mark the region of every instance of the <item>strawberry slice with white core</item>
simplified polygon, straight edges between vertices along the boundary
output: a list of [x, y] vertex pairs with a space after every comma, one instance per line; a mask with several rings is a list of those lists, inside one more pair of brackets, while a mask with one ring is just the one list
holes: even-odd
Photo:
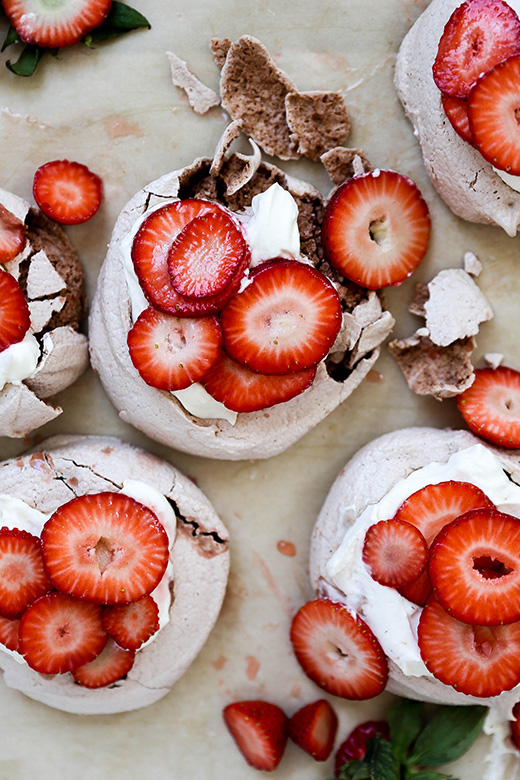
[[287, 374], [314, 366], [327, 355], [339, 332], [342, 322], [342, 308], [337, 292], [327, 278], [311, 266], [292, 260], [267, 263], [256, 270], [249, 285], [240, 293], [235, 296], [221, 312], [221, 319], [224, 335], [224, 348], [231, 358], [253, 371], [265, 374]]
[[24, 248], [26, 244], [26, 229], [25, 224], [0, 203], [0, 263], [6, 263], [18, 255]]
[[495, 369], [490, 368], [476, 369], [474, 383], [457, 397], [457, 405], [467, 425], [474, 433], [493, 444], [507, 448], [520, 449], [520, 372], [505, 366], [500, 366]]
[[337, 715], [327, 700], [322, 699], [306, 705], [293, 714], [289, 720], [288, 729], [290, 739], [294, 742], [317, 761], [325, 761], [331, 753], [333, 748], [338, 725]]
[[60, 2], [49, 2], [49, 0], [3, 0], [3, 8], [10, 22], [23, 42], [41, 47], [60, 48], [79, 42], [83, 36], [101, 24], [110, 10], [112, 0], [60, 0]]
[[389, 170], [378, 170], [348, 179], [334, 193], [326, 208], [322, 228], [322, 239], [325, 255], [329, 262], [347, 278], [370, 290], [400, 284], [417, 268], [427, 251], [431, 227], [428, 208], [418, 188], [410, 178]]
[[74, 680], [85, 688], [94, 689], [113, 684], [126, 675], [132, 667], [135, 659], [135, 651], [128, 650], [120, 647], [109, 637], [104, 648], [95, 659], [80, 666], [73, 671]]
[[43, 674], [57, 674], [71, 671], [79, 666], [92, 660], [100, 653], [107, 641], [107, 635], [102, 626], [101, 612], [102, 608], [98, 605], [74, 598], [63, 593], [55, 592], [38, 598], [24, 613], [19, 624], [19, 645], [18, 650], [31, 668]]
[[433, 67], [433, 77], [441, 92], [460, 98], [467, 98], [473, 85], [482, 74], [491, 70], [499, 63], [513, 55], [520, 53], [520, 21], [516, 13], [507, 3], [500, 0], [467, 0], [455, 10], [444, 28]]
[[460, 622], [446, 612], [433, 595], [422, 612], [418, 627], [418, 642], [421, 656], [427, 668], [438, 680], [464, 694], [485, 698], [498, 695], [502, 692], [514, 688], [520, 681], [520, 621], [507, 625], [487, 626], [472, 625]]
[[15, 343], [22, 341], [30, 326], [30, 315], [28, 305], [19, 283], [7, 272], [0, 269], [0, 352]]
[[311, 385], [316, 374], [316, 367], [284, 375], [274, 375], [260, 374], [252, 371], [232, 360], [222, 351], [215, 363], [206, 376], [201, 380], [207, 392], [216, 400], [224, 404], [228, 409], [240, 413], [245, 413], [258, 411], [289, 400], [299, 395]]
[[20, 619], [11, 619], [0, 616], [0, 643], [2, 644], [10, 650], [17, 651], [19, 642], [19, 629]]
[[23, 530], [3, 528], [0, 531], [0, 615], [9, 618], [15, 618], [21, 615], [30, 603], [51, 589], [51, 585], [44, 571], [40, 539]]
[[520, 621], [520, 519], [493, 509], [476, 509], [462, 516], [446, 526], [439, 532], [430, 549], [429, 575], [437, 598], [445, 610], [461, 621], [472, 624], [491, 625]]
[[319, 599], [306, 603], [296, 614], [291, 624], [290, 636], [295, 654], [306, 675], [327, 692], [347, 699], [360, 700], [372, 698], [384, 690], [388, 677], [388, 666], [386, 657], [377, 639], [367, 624], [360, 618], [351, 614], [345, 605], [326, 599]]
[[120, 647], [131, 650], [136, 650], [159, 629], [159, 612], [157, 603], [149, 594], [135, 601], [127, 604], [119, 604], [107, 607], [103, 610], [103, 626], [106, 631], [117, 643]]
[[269, 702], [258, 700], [234, 702], [223, 709], [223, 717], [227, 727], [241, 752], [248, 764], [256, 769], [266, 771], [273, 771], [279, 765], [285, 749], [287, 740], [287, 717], [281, 708]]
[[445, 112], [453, 128], [460, 137], [469, 144], [473, 145], [473, 137], [469, 122], [467, 101], [460, 98], [447, 95], [441, 95], [441, 101]]
[[393, 520], [381, 521], [369, 527], [365, 535], [362, 553], [363, 561], [368, 568], [372, 578], [381, 584], [392, 587], [398, 587], [417, 579], [425, 569], [428, 561], [428, 545], [423, 535], [416, 526], [401, 520]]
[[174, 242], [169, 252], [168, 259], [169, 272], [173, 286], [183, 296], [197, 298], [218, 295], [231, 282], [237, 270], [244, 265], [245, 256], [249, 260], [250, 253], [242, 232], [233, 219], [221, 210], [194, 218], [185, 226]]
[[149, 307], [138, 318], [128, 334], [127, 341], [131, 360], [145, 382], [154, 387], [164, 390], [181, 390], [200, 380], [208, 373], [220, 354], [222, 342], [222, 328], [218, 317], [180, 318]]
[[168, 538], [163, 526], [149, 508], [121, 493], [106, 492], [80, 496], [59, 507], [45, 524], [41, 534], [44, 563], [50, 580], [59, 591], [102, 604], [111, 604], [134, 601], [151, 592], [159, 583], [166, 569], [169, 555]]
[[495, 167], [514, 175], [520, 175], [520, 128], [518, 120], [520, 112], [520, 55], [517, 55], [497, 65], [489, 72], [480, 77], [472, 90], [468, 99], [468, 117], [474, 145], [485, 159]]
[[102, 197], [102, 182], [99, 176], [91, 171], [87, 166], [77, 162], [66, 160], [57, 160], [46, 163], [38, 168], [35, 174], [33, 182], [33, 196], [40, 209], [51, 219], [59, 223], [73, 225], [85, 222], [92, 218], [99, 208]]

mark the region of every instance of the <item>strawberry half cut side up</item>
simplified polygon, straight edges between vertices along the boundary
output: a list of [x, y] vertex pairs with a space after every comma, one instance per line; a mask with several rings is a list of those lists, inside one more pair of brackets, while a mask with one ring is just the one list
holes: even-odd
[[101, 24], [107, 15], [112, 4], [112, 0], [62, 0], [58, 3], [50, 3], [46, 0], [3, 0], [3, 8], [10, 22], [23, 42], [53, 49], [60, 48], [79, 42], [84, 35]]
[[181, 390], [202, 379], [209, 371], [217, 359], [221, 350], [222, 340], [222, 330], [219, 319], [213, 316], [197, 318], [181, 318], [150, 307], [141, 313], [128, 334], [127, 341], [131, 360], [144, 381], [148, 384], [162, 390]]
[[489, 71], [502, 61], [520, 52], [520, 21], [516, 13], [507, 3], [500, 0], [466, 0], [453, 13], [446, 25], [440, 40], [437, 54], [433, 67], [433, 78], [439, 89], [445, 94], [465, 99], [480, 75]]
[[381, 521], [369, 527], [365, 535], [362, 553], [363, 560], [373, 579], [383, 585], [397, 587], [404, 585], [418, 578], [425, 569], [428, 561], [428, 545], [423, 535], [416, 526], [401, 520], [393, 520]]
[[11, 260], [19, 254], [24, 248], [26, 244], [26, 225], [0, 203], [0, 263], [5, 263]]
[[342, 308], [337, 292], [327, 278], [314, 268], [297, 261], [290, 260], [267, 263], [256, 270], [249, 285], [240, 293], [235, 296], [221, 312], [225, 350], [232, 359], [253, 371], [265, 374], [287, 374], [314, 366], [327, 355], [339, 332], [342, 322]]
[[282, 709], [276, 705], [265, 701], [256, 700], [231, 703], [223, 709], [223, 716], [226, 726], [248, 764], [258, 770], [273, 771], [279, 765], [285, 749], [288, 735], [287, 718]]
[[474, 433], [493, 444], [507, 448], [520, 448], [520, 372], [505, 366], [500, 366], [495, 369], [488, 368], [476, 369], [474, 383], [457, 397], [457, 405], [467, 425]]
[[520, 55], [516, 55], [498, 65], [491, 71], [481, 76], [476, 83], [468, 98], [468, 117], [474, 145], [485, 159], [495, 167], [514, 175], [520, 175], [520, 130], [518, 120], [520, 112]]
[[240, 413], [245, 413], [258, 411], [289, 400], [299, 395], [311, 385], [316, 375], [316, 367], [284, 375], [273, 375], [261, 374], [251, 371], [232, 360], [222, 351], [215, 363], [206, 376], [201, 381], [207, 392], [216, 400], [224, 404], [228, 409]]
[[41, 543], [39, 538], [25, 531], [14, 529], [1, 528], [0, 533], [0, 615], [9, 618], [16, 618], [34, 601], [52, 588], [44, 570], [42, 556]]
[[104, 608], [102, 620], [104, 629], [117, 643], [120, 647], [131, 650], [136, 650], [159, 629], [159, 610], [157, 604], [151, 595], [146, 595], [136, 601], [126, 604], [118, 604]]
[[418, 642], [421, 656], [428, 670], [440, 681], [455, 688], [458, 692], [477, 697], [491, 697], [513, 688], [520, 682], [520, 622], [496, 626], [484, 626], [472, 625], [460, 622], [446, 612], [433, 595], [422, 611], [418, 627]]
[[444, 110], [453, 128], [460, 137], [469, 144], [473, 145], [473, 137], [469, 121], [467, 101], [456, 97], [446, 95], [442, 95], [441, 100]]
[[59, 592], [55, 592], [39, 598], [25, 611], [20, 621], [19, 632], [19, 651], [31, 668], [44, 674], [57, 674], [71, 671], [79, 666], [92, 660], [101, 652], [107, 640], [107, 635], [102, 626], [101, 606], [80, 600]]
[[322, 239], [325, 255], [329, 262], [347, 278], [370, 290], [400, 284], [417, 268], [427, 251], [431, 228], [428, 208], [418, 188], [410, 178], [389, 170], [378, 170], [348, 179], [336, 190], [326, 208], [322, 228]]
[[94, 689], [113, 684], [126, 675], [132, 668], [135, 658], [135, 652], [120, 647], [109, 637], [104, 648], [96, 658], [77, 668], [73, 672], [74, 681], [86, 688]]
[[149, 508], [121, 493], [106, 492], [80, 496], [59, 507], [45, 524], [41, 534], [44, 563], [50, 580], [58, 590], [101, 604], [111, 604], [134, 601], [151, 592], [159, 583], [166, 569], [169, 555], [168, 538], [163, 526]]
[[336, 752], [334, 762], [334, 777], [339, 778], [342, 767], [350, 761], [357, 760], [361, 760], [366, 756], [367, 740], [375, 738], [379, 733], [384, 740], [390, 741], [390, 732], [388, 723], [385, 721], [367, 721], [356, 726], [344, 741], [340, 745]]
[[429, 575], [437, 598], [445, 610], [462, 622], [490, 626], [520, 621], [520, 519], [491, 509], [477, 509], [463, 515], [446, 526], [439, 532], [430, 549]]
[[92, 218], [99, 208], [102, 197], [102, 182], [99, 176], [91, 171], [87, 166], [77, 162], [66, 160], [57, 160], [46, 163], [38, 168], [35, 174], [33, 182], [33, 196], [40, 209], [51, 219], [58, 223], [71, 225], [83, 223]]
[[30, 315], [28, 305], [20, 285], [8, 272], [0, 269], [0, 352], [13, 344], [22, 341], [30, 326]]
[[294, 742], [317, 761], [325, 761], [331, 753], [333, 748], [338, 725], [338, 718], [333, 708], [327, 700], [321, 699], [303, 707], [293, 714], [289, 720], [288, 729], [290, 739]]
[[345, 605], [326, 599], [319, 599], [306, 603], [296, 614], [291, 624], [290, 637], [296, 657], [306, 675], [330, 694], [353, 700], [369, 699], [381, 693], [386, 686], [388, 675], [387, 659], [376, 637], [366, 623], [360, 618], [351, 614]]

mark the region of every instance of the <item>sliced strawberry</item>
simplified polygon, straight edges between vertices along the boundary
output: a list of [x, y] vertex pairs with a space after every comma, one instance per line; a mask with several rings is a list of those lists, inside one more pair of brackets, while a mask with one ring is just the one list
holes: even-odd
[[433, 595], [422, 611], [418, 627], [418, 642], [422, 659], [430, 672], [444, 684], [453, 686], [459, 692], [478, 697], [491, 697], [513, 688], [520, 682], [520, 621], [507, 625], [487, 626], [472, 625], [460, 622], [446, 612]]
[[218, 295], [230, 284], [238, 269], [250, 261], [250, 253], [242, 232], [233, 219], [222, 211], [215, 211], [195, 218], [184, 227], [173, 243], [168, 256], [168, 268], [173, 286], [181, 295], [197, 298]]
[[335, 340], [342, 323], [342, 308], [337, 292], [325, 276], [315, 269], [297, 261], [289, 260], [270, 263], [256, 271], [249, 285], [232, 299], [221, 313], [225, 349], [231, 358], [253, 371], [265, 374], [285, 374], [310, 368], [326, 356]]
[[224, 708], [223, 715], [226, 725], [247, 763], [256, 769], [267, 771], [273, 771], [279, 765], [285, 749], [288, 734], [287, 727], [288, 720], [282, 709], [276, 705], [268, 702], [258, 700], [234, 702]]
[[510, 723], [510, 727], [511, 737], [517, 749], [520, 750], [520, 701], [513, 707], [512, 714], [514, 719]]
[[388, 663], [381, 646], [369, 627], [361, 618], [352, 615], [345, 606], [327, 599], [317, 599], [306, 604], [297, 612], [292, 622], [290, 636], [297, 659], [308, 677], [329, 693], [349, 699], [358, 700], [372, 698], [384, 690], [388, 676]]
[[222, 351], [214, 365], [202, 380], [205, 389], [214, 399], [224, 404], [227, 408], [240, 413], [258, 411], [289, 400], [300, 394], [311, 385], [316, 373], [315, 367], [285, 375], [269, 375], [253, 372], [231, 359]]
[[472, 87], [481, 74], [490, 70], [503, 60], [520, 52], [520, 22], [517, 15], [509, 5], [501, 0], [466, 0], [455, 10], [444, 28], [433, 67], [433, 77], [440, 90], [446, 94], [461, 98], [467, 98]]
[[381, 521], [369, 527], [365, 535], [362, 553], [363, 561], [368, 568], [373, 579], [383, 585], [394, 587], [402, 586], [418, 578], [425, 569], [428, 561], [428, 545], [420, 530], [414, 525], [404, 521], [394, 520]]
[[484, 158], [497, 168], [514, 175], [520, 175], [520, 136], [518, 130], [518, 114], [520, 107], [520, 55], [517, 55], [497, 65], [494, 69], [480, 77], [468, 97], [468, 116], [474, 144]]
[[0, 203], [0, 263], [5, 263], [12, 259], [22, 251], [26, 244], [26, 225]]
[[19, 632], [19, 651], [31, 668], [44, 674], [55, 674], [71, 671], [79, 666], [92, 660], [101, 652], [107, 640], [107, 635], [102, 626], [101, 606], [76, 599], [63, 593], [55, 592], [41, 597], [32, 603], [24, 613], [20, 621]]
[[379, 733], [383, 739], [389, 741], [390, 737], [389, 724], [385, 721], [367, 721], [356, 726], [346, 739], [341, 744], [335, 754], [335, 772], [334, 777], [339, 778], [342, 767], [347, 763], [354, 760], [360, 760], [364, 758], [366, 754], [367, 740], [375, 738]]
[[36, 599], [49, 591], [52, 587], [44, 571], [40, 539], [25, 531], [15, 529], [1, 528], [0, 533], [0, 615], [9, 618], [16, 618]]
[[22, 341], [31, 324], [29, 309], [25, 297], [19, 284], [8, 272], [0, 269], [0, 352], [15, 343]]
[[113, 0], [61, 0], [58, 4], [50, 3], [45, 0], [3, 0], [3, 9], [20, 38], [23, 42], [53, 49], [60, 48], [79, 42], [85, 34], [101, 24], [109, 12]]
[[331, 753], [333, 748], [338, 725], [337, 715], [327, 700], [321, 699], [303, 707], [291, 716], [288, 725], [289, 736], [292, 740], [317, 761], [325, 761]]
[[39, 167], [35, 174], [33, 184], [33, 196], [40, 209], [50, 218], [59, 223], [72, 225], [85, 222], [92, 218], [99, 208], [102, 197], [102, 182], [99, 176], [92, 172], [83, 164], [66, 160], [55, 160], [47, 163]]
[[159, 629], [159, 611], [157, 603], [150, 595], [146, 595], [136, 601], [126, 604], [119, 604], [104, 608], [103, 614], [103, 626], [105, 630], [117, 643], [120, 647], [131, 650], [136, 650]]
[[477, 509], [463, 515], [446, 526], [439, 532], [430, 549], [429, 575], [437, 598], [445, 610], [462, 622], [481, 625], [495, 625], [520, 621], [520, 519], [493, 509]]
[[20, 619], [11, 619], [0, 616], [0, 643], [2, 644], [10, 650], [17, 651], [19, 642], [19, 629]]
[[469, 428], [475, 433], [491, 443], [507, 448], [520, 448], [520, 372], [505, 366], [500, 366], [495, 369], [487, 368], [475, 370], [475, 379], [472, 385], [457, 397], [458, 408]]
[[469, 122], [467, 101], [460, 98], [447, 95], [442, 95], [441, 100], [444, 110], [453, 128], [461, 138], [469, 144], [473, 145], [473, 138]]
[[417, 268], [427, 251], [431, 226], [428, 208], [418, 188], [410, 178], [389, 170], [378, 170], [349, 179], [340, 186], [327, 205], [322, 226], [322, 241], [326, 257], [344, 276], [362, 286], [372, 289], [376, 289], [401, 283]]
[[161, 523], [150, 509], [122, 493], [106, 492], [80, 496], [59, 507], [45, 524], [41, 534], [44, 563], [50, 579], [57, 589], [77, 597], [103, 604], [111, 604], [134, 601], [153, 590], [162, 578], [168, 562], [168, 537]]
[[[495, 508], [487, 496], [478, 488], [470, 483], [450, 481], [429, 485], [417, 491], [404, 501], [395, 514], [394, 519], [405, 521], [414, 525], [419, 529], [429, 545], [443, 527], [461, 515], [471, 510], [483, 507]], [[427, 570], [418, 579], [399, 588], [402, 595], [420, 606], [424, 606], [432, 590]]]
[[133, 665], [135, 657], [135, 651], [121, 648], [109, 637], [105, 647], [95, 659], [76, 668], [73, 672], [73, 676], [76, 682], [89, 689], [94, 689], [115, 683], [130, 671]]
[[145, 382], [154, 387], [164, 390], [178, 390], [183, 389], [203, 378], [215, 363], [221, 351], [222, 339], [222, 328], [219, 320], [213, 316], [197, 318], [181, 318], [150, 307], [141, 313], [128, 334], [127, 341], [131, 360]]

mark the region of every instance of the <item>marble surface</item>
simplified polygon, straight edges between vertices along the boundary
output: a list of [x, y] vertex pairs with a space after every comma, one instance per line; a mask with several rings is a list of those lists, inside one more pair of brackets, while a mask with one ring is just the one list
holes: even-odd
[[[451, 214], [433, 190], [422, 165], [417, 142], [397, 100], [391, 77], [400, 40], [427, 4], [427, 0], [351, 0], [347, 2], [270, 0], [263, 4], [182, 0], [133, 0], [152, 23], [151, 31], [140, 31], [92, 51], [80, 46], [62, 53], [59, 59], [45, 58], [32, 79], [17, 79], [3, 65], [11, 50], [0, 55], [0, 185], [30, 199], [33, 173], [42, 162], [62, 157], [79, 160], [104, 177], [105, 200], [92, 222], [67, 230], [85, 265], [89, 300], [116, 215], [137, 189], [165, 172], [189, 163], [196, 156], [211, 155], [228, 119], [220, 108], [200, 117], [192, 112], [183, 93], [172, 85], [165, 51], [170, 50], [181, 56], [205, 83], [216, 89], [219, 75], [208, 46], [210, 36], [257, 36], [301, 89], [334, 89], [343, 91], [353, 124], [349, 145], [362, 146], [373, 165], [394, 168], [413, 177], [422, 190], [434, 216], [430, 252], [410, 281], [385, 293], [387, 305], [396, 318], [395, 337], [409, 336], [419, 323], [407, 310], [416, 281], [427, 282], [441, 268], [460, 267], [465, 250], [475, 251], [485, 267], [478, 283], [494, 306], [495, 320], [482, 326], [473, 362], [480, 365], [486, 352], [503, 352], [507, 363], [520, 368], [517, 336], [520, 277], [517, 268], [518, 241], [493, 228], [466, 224]], [[340, 467], [361, 445], [384, 432], [409, 425], [461, 426], [455, 402], [413, 396], [385, 347], [381, 357], [365, 383], [323, 423], [285, 453], [268, 461], [216, 462], [179, 453], [157, 445], [121, 422], [92, 371], [58, 397], [65, 413], [38, 432], [38, 438], [56, 433], [110, 433], [145, 447], [180, 467], [207, 493], [232, 534], [232, 566], [227, 597], [219, 621], [202, 653], [168, 696], [148, 709], [116, 716], [77, 717], [54, 711], [0, 685], [0, 780], [26, 780], [73, 776], [80, 780], [148, 778], [152, 780], [245, 780], [259, 776], [245, 764], [223, 725], [221, 709], [233, 699], [265, 698], [281, 704], [289, 714], [323, 694], [300, 671], [287, 637], [292, 614], [311, 596], [307, 577], [308, 542], [317, 513]], [[331, 776], [332, 761], [320, 765], [291, 744], [275, 776], [282, 780], [320, 780]], [[341, 722], [338, 738], [343, 739], [355, 723], [383, 714], [391, 696], [384, 695], [360, 704], [331, 698]], [[461, 763], [451, 769], [462, 780], [480, 780], [487, 740], [484, 736]], [[291, 162], [281, 166], [329, 192], [331, 183], [319, 163]], [[15, 456], [32, 442], [0, 439], [0, 456]]]

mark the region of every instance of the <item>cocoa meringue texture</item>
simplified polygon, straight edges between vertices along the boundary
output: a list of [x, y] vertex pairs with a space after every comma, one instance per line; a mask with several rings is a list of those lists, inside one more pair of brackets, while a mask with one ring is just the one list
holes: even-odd
[[121, 489], [124, 480], [135, 479], [153, 486], [163, 494], [174, 507], [177, 519], [177, 533], [170, 555], [173, 566], [172, 599], [170, 609], [170, 620], [151, 643], [137, 653], [134, 665], [125, 679], [112, 686], [90, 690], [76, 684], [71, 674], [41, 675], [9, 653], [0, 651], [0, 667], [7, 685], [46, 705], [74, 714], [107, 714], [128, 711], [147, 706], [163, 697], [186, 670], [201, 650], [217, 618], [224, 598], [229, 568], [228, 532], [205, 495], [189, 479], [168, 463], [136, 447], [112, 437], [90, 436], [58, 436], [48, 439], [25, 455], [0, 463], [0, 492], [20, 499], [43, 513], [50, 513], [76, 495]]
[[520, 194], [506, 184], [477, 150], [460, 138], [451, 125], [442, 107], [441, 93], [433, 81], [432, 68], [437, 52], [438, 43], [448, 20], [453, 12], [460, 4], [459, 0], [432, 0], [403, 40], [396, 60], [395, 81], [397, 92], [420, 144], [427, 173], [440, 196], [455, 214], [468, 221], [500, 226], [510, 237], [516, 235], [520, 221]]

